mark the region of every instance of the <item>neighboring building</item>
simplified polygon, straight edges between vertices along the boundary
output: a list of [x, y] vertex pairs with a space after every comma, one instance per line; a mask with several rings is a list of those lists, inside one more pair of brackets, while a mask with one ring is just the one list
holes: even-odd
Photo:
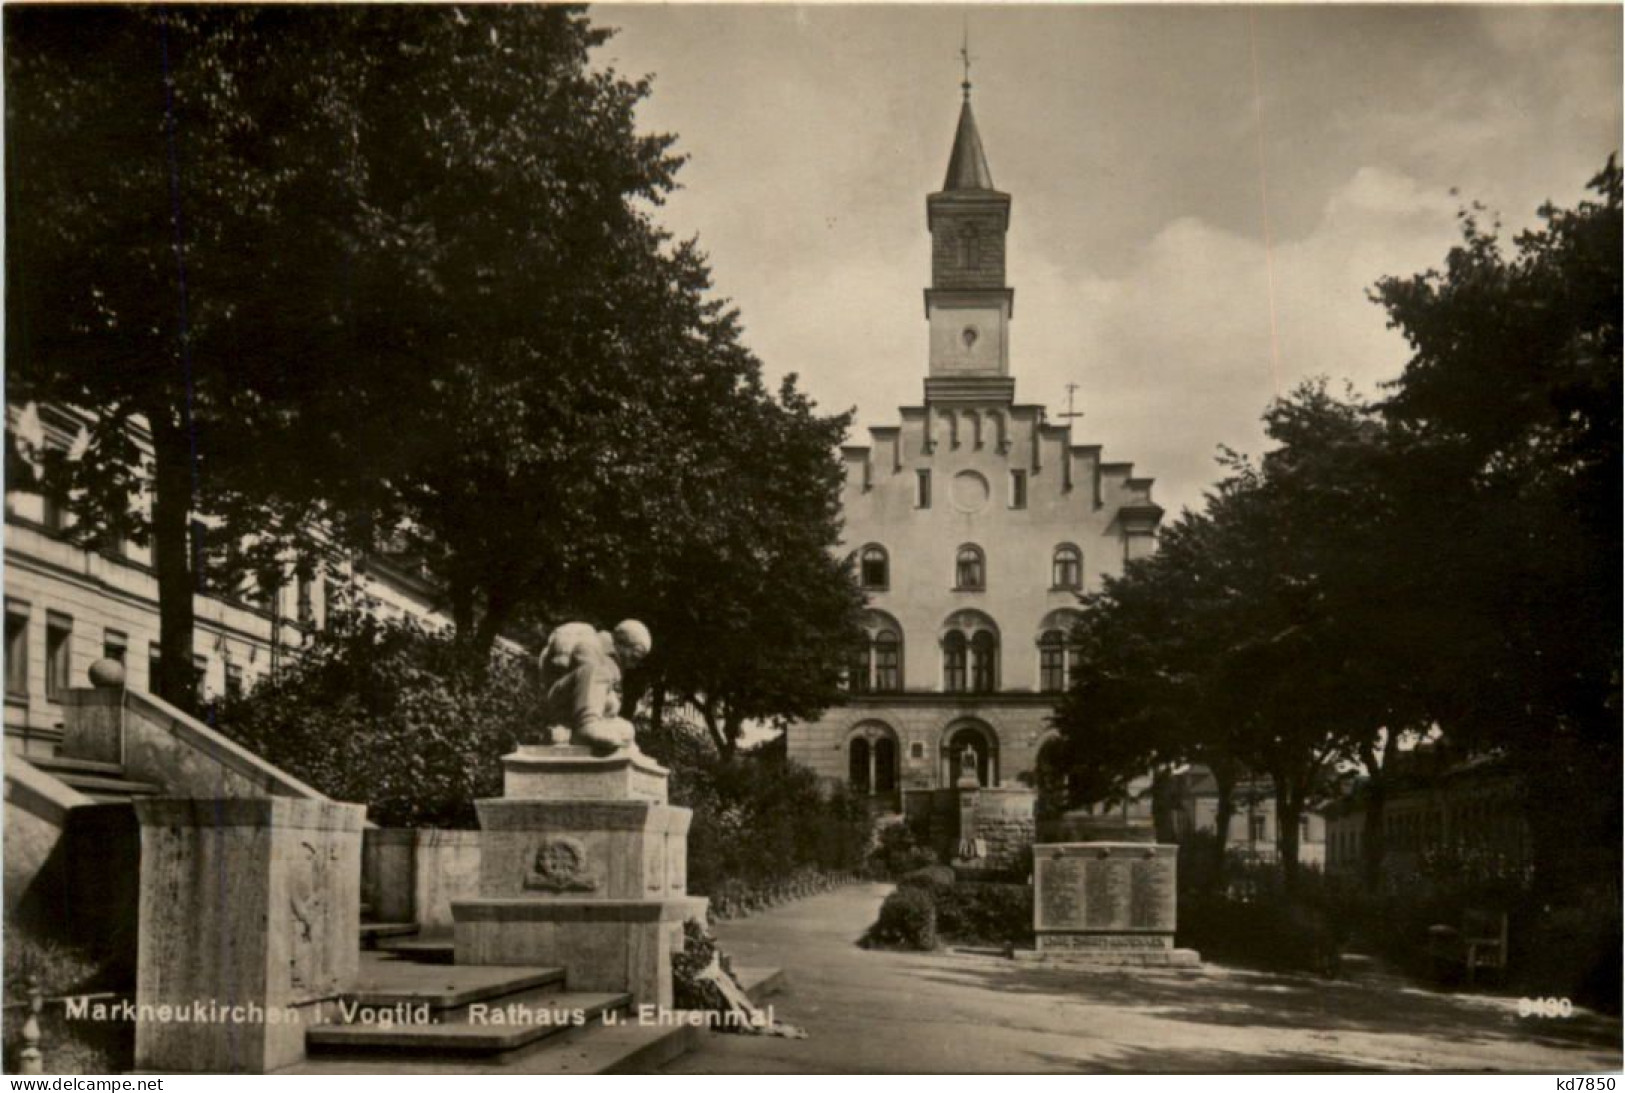
[[[1232, 807], [1225, 843], [1228, 850], [1257, 861], [1277, 860], [1280, 831], [1273, 784], [1268, 778], [1243, 779], [1232, 792]], [[1181, 840], [1191, 833], [1214, 833], [1217, 828], [1219, 796], [1217, 784], [1210, 771], [1201, 766], [1194, 766], [1176, 778], [1174, 794], [1174, 818], [1176, 833]], [[1312, 808], [1299, 817], [1299, 863], [1323, 869], [1327, 864], [1327, 819], [1322, 810]]]
[[970, 104], [968, 84], [943, 190], [927, 197], [927, 224], [932, 237], [931, 285], [923, 294], [930, 341], [923, 405], [901, 407], [900, 423], [870, 429], [870, 443], [843, 448], [845, 540], [868, 598], [866, 652], [849, 672], [849, 700], [817, 720], [790, 728], [789, 756], [866, 794], [952, 787], [968, 748], [984, 787], [1029, 784], [1052, 732], [1046, 725], [1077, 657], [1067, 642], [1081, 593], [1100, 589], [1102, 576], [1118, 574], [1126, 560], [1150, 554], [1163, 510], [1151, 500], [1152, 479], [1134, 476], [1131, 463], [1104, 462], [1100, 446], [1076, 443], [1070, 423], [1050, 423], [1043, 406], [1016, 401], [1008, 338], [1015, 292], [1006, 282], [1005, 247], [1012, 198], [995, 189]]
[[[1383, 872], [1394, 878], [1420, 873], [1424, 854], [1457, 855], [1479, 873], [1514, 874], [1527, 868], [1531, 860], [1529, 833], [1524, 817], [1521, 782], [1502, 756], [1481, 756], [1459, 759], [1431, 742], [1402, 755], [1385, 798], [1383, 810]], [[1366, 802], [1363, 778], [1349, 794], [1327, 808], [1328, 871], [1335, 874], [1358, 874], [1362, 868]]]
[[[125, 663], [127, 685], [147, 691], [159, 650], [158, 586], [148, 546], [128, 541], [89, 551], [66, 540], [70, 520], [62, 504], [7, 481], [5, 537], [6, 690], [4, 723], [7, 750], [49, 756], [61, 738], [62, 694], [69, 687], [86, 686], [88, 666], [106, 656]], [[343, 596], [384, 617], [411, 616], [450, 622], [433, 610], [433, 589], [420, 573], [384, 557], [353, 565], [340, 562], [313, 580], [293, 579], [274, 591], [248, 587], [197, 596], [194, 659], [201, 694], [222, 695], [248, 686], [304, 645], [312, 631], [325, 625], [330, 602]], [[30, 404], [7, 406], [7, 426], [28, 448], [72, 451], [89, 417], [63, 408]]]

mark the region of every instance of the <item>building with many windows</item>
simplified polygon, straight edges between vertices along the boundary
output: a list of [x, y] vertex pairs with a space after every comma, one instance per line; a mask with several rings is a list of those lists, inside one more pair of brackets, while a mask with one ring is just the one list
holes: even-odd
[[[105, 657], [123, 662], [129, 687], [149, 690], [159, 649], [158, 583], [148, 546], [126, 541], [88, 550], [68, 540], [71, 517], [60, 501], [43, 495], [18, 476], [8, 479], [5, 503], [5, 733], [7, 750], [48, 757], [60, 741], [64, 691], [86, 685], [89, 665]], [[385, 618], [414, 617], [450, 623], [436, 612], [434, 589], [417, 568], [382, 555], [362, 560], [336, 558], [324, 572], [310, 578], [289, 577], [279, 588], [213, 586], [195, 597], [194, 667], [200, 696], [223, 695], [246, 687], [303, 647], [311, 632], [324, 625], [330, 606], [343, 599]], [[73, 451], [91, 420], [88, 414], [59, 406], [8, 405], [7, 426], [22, 452]], [[202, 524], [194, 522], [194, 536], [207, 534]], [[138, 428], [135, 439], [139, 449], [146, 443]]]
[[1005, 255], [1012, 197], [995, 188], [972, 110], [968, 82], [944, 186], [927, 197], [927, 226], [932, 238], [931, 283], [924, 293], [929, 345], [923, 402], [901, 408], [898, 422], [870, 429], [868, 443], [843, 447], [845, 540], [868, 598], [865, 652], [850, 668], [847, 703], [789, 731], [789, 755], [824, 775], [870, 795], [953, 787], [968, 756], [981, 786], [1029, 785], [1054, 732], [1046, 725], [1076, 659], [1067, 642], [1080, 597], [1133, 558], [1152, 552], [1163, 511], [1151, 498], [1152, 479], [1135, 476], [1132, 464], [1106, 461], [1099, 446], [1080, 442], [1068, 421], [1052, 422], [1041, 405], [1018, 401], [1009, 345], [1015, 292], [1007, 283]]

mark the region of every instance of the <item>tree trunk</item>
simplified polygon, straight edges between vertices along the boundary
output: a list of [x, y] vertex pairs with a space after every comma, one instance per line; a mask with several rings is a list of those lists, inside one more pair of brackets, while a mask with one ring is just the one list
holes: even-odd
[[149, 690], [190, 714], [198, 710], [197, 689], [193, 673], [195, 635], [194, 593], [201, 590], [201, 573], [194, 573], [191, 538], [192, 495], [191, 454], [187, 436], [161, 413], [148, 413], [154, 448], [154, 463], [151, 543], [159, 590], [160, 623], [158, 679], [149, 681]]
[[1299, 875], [1299, 824], [1303, 809], [1303, 794], [1277, 775], [1275, 782], [1276, 813], [1278, 822], [1277, 841], [1278, 854], [1285, 889], [1288, 894], [1296, 892]]
[[494, 584], [486, 592], [484, 610], [473, 632], [471, 650], [483, 664], [488, 660], [496, 639], [511, 618], [518, 600], [506, 582]]
[[474, 610], [474, 591], [466, 582], [454, 577], [450, 580], [449, 599], [455, 638], [460, 642], [470, 642], [475, 629]]
[[1172, 776], [1166, 768], [1159, 768], [1153, 772], [1151, 792], [1153, 826], [1155, 839], [1160, 843], [1173, 843], [1177, 841], [1177, 834], [1173, 811]]
[[1362, 744], [1361, 757], [1368, 773], [1362, 825], [1361, 852], [1361, 875], [1363, 889], [1369, 893], [1376, 893], [1381, 889], [1385, 851], [1385, 807], [1389, 776], [1389, 768], [1397, 751], [1398, 732], [1389, 731], [1380, 757], [1370, 744]]
[[726, 760], [731, 758], [732, 752], [717, 714], [717, 702], [708, 696], [702, 703], [697, 703], [708, 732], [720, 757]]
[[1224, 890], [1227, 859], [1228, 833], [1235, 810], [1234, 801], [1235, 786], [1238, 779], [1237, 772], [1234, 764], [1223, 760], [1208, 765], [1214, 777], [1217, 796], [1215, 816], [1215, 847], [1216, 859], [1213, 871], [1214, 891]]
[[724, 720], [724, 734], [727, 741], [727, 749], [724, 755], [724, 759], [730, 761], [736, 756], [740, 738], [742, 734], [742, 717], [730, 709], [726, 714]]

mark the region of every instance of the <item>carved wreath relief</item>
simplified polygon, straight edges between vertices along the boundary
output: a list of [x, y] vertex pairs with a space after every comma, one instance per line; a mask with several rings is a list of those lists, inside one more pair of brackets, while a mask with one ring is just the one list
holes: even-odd
[[556, 892], [573, 891], [591, 891], [597, 889], [599, 882], [586, 871], [588, 856], [584, 844], [578, 839], [567, 837], [555, 837], [542, 844], [537, 850], [523, 883], [524, 889]]

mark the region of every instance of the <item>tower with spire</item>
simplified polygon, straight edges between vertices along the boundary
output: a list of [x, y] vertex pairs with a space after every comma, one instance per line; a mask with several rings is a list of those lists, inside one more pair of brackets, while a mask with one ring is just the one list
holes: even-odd
[[1078, 654], [1068, 643], [1081, 596], [1152, 549], [1163, 510], [1151, 500], [1151, 479], [1136, 477], [1131, 463], [1105, 462], [1101, 448], [1074, 438], [1075, 415], [1050, 420], [1043, 405], [1016, 402], [1009, 338], [1014, 292], [1005, 274], [1012, 196], [997, 189], [972, 106], [968, 48], [961, 50], [967, 68], [956, 130], [942, 187], [925, 199], [931, 244], [930, 282], [924, 293], [928, 356], [922, 403], [900, 407], [896, 423], [870, 427], [866, 441], [842, 448], [846, 477], [842, 495], [847, 553], [869, 603], [864, 614], [865, 647], [848, 668], [846, 702], [789, 731], [789, 756], [889, 808], [941, 818], [947, 799], [975, 778], [979, 812], [1017, 825], [1032, 814], [1033, 786], [1042, 783], [1055, 732], [1047, 724]]
[[1010, 221], [1011, 197], [995, 188], [972, 107], [967, 53], [967, 70], [959, 119], [943, 188], [927, 197], [927, 226], [932, 238], [931, 286], [925, 290], [925, 311], [930, 327], [927, 402], [998, 401], [1011, 402], [1015, 384], [1009, 375], [1009, 325], [1012, 317], [1014, 292], [1006, 283], [1006, 239]]

